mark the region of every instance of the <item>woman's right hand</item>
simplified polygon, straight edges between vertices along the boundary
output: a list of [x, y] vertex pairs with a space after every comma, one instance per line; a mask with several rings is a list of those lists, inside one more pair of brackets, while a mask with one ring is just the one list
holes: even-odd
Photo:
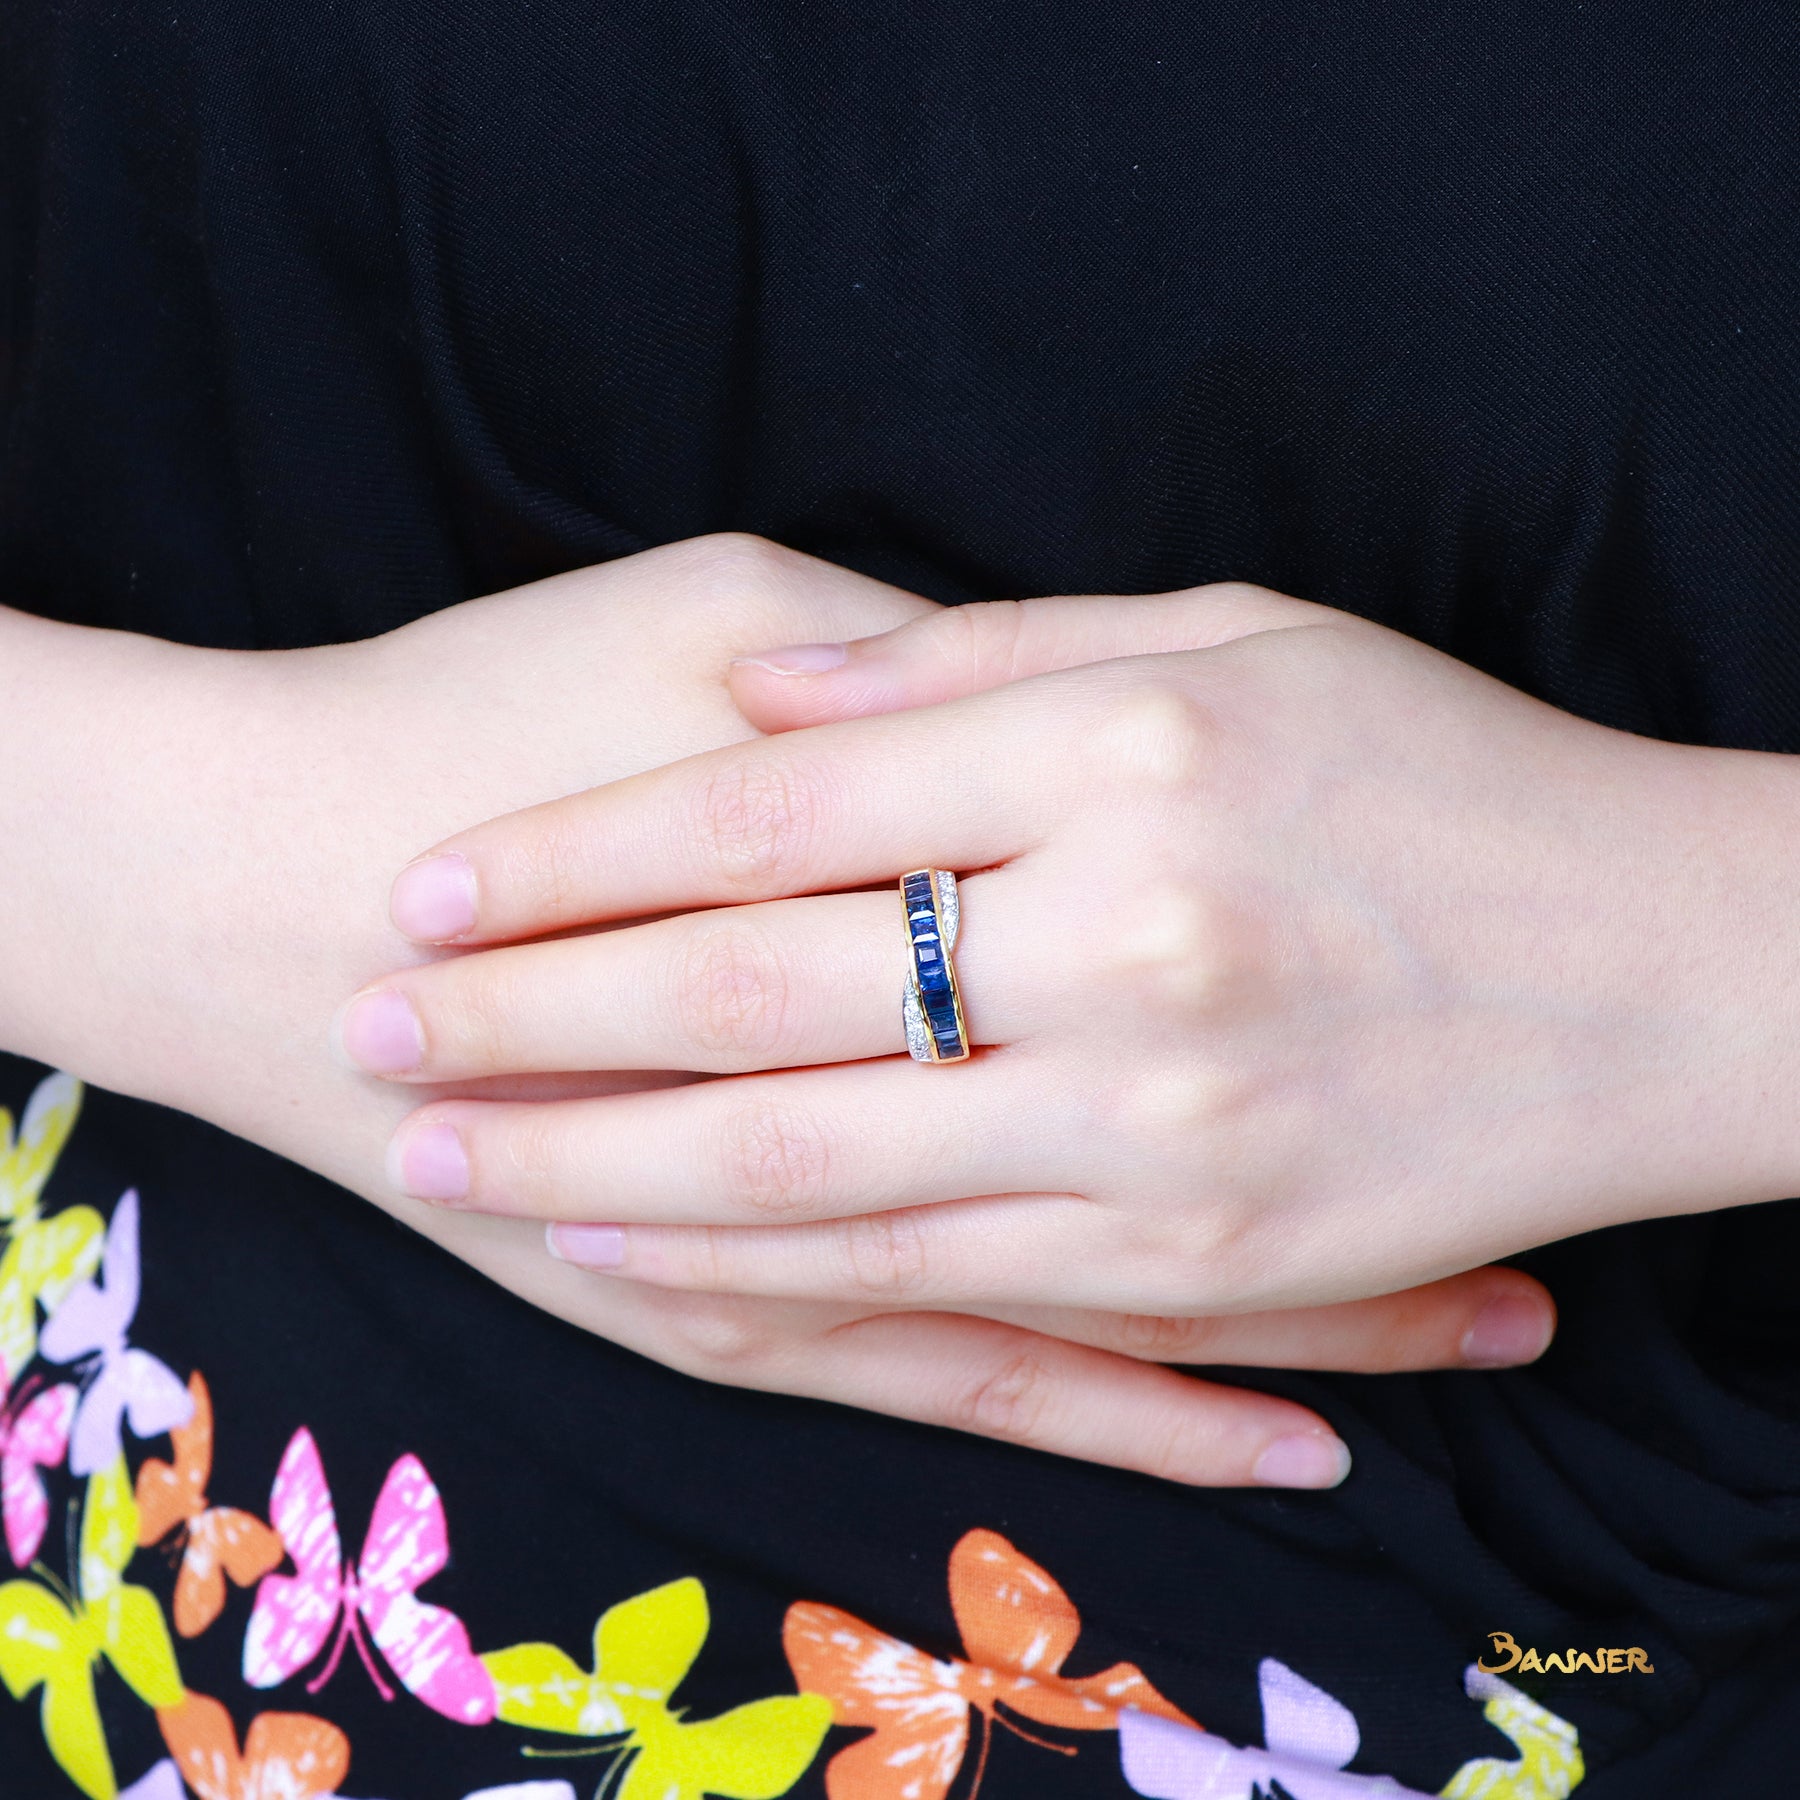
[[[549, 1259], [537, 1224], [431, 1207], [396, 1196], [382, 1167], [393, 1126], [425, 1096], [338, 1069], [323, 1050], [340, 999], [377, 975], [428, 957], [385, 921], [390, 873], [416, 849], [482, 819], [753, 736], [725, 683], [731, 656], [767, 645], [864, 637], [926, 614], [931, 603], [758, 539], [727, 535], [692, 540], [456, 606], [367, 642], [290, 652], [214, 652], [0, 612], [0, 943], [0, 1044], [109, 1088], [185, 1110], [301, 1163], [379, 1204], [537, 1306], [698, 1377], [836, 1400], [1200, 1484], [1328, 1485], [1348, 1460], [1318, 1415], [1285, 1400], [1201, 1382], [1158, 1365], [1176, 1361], [1376, 1371], [1481, 1364], [1475, 1321], [1489, 1304], [1553, 1316], [1548, 1295], [1517, 1270], [1481, 1269], [1399, 1295], [1289, 1313], [1175, 1321], [1068, 1312], [992, 1318], [683, 1294], [601, 1279]], [[514, 1083], [506, 1092], [601, 1092], [691, 1076], [652, 1072]], [[707, 989], [723, 1017], [734, 1003], [727, 979]]]

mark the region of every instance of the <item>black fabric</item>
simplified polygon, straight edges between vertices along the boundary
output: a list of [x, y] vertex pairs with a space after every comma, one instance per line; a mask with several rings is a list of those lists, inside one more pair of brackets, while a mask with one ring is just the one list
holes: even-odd
[[[1242, 577], [1388, 622], [1578, 714], [1673, 740], [1800, 751], [1800, 22], [1785, 0], [1636, 5], [1008, 0], [991, 7], [456, 0], [189, 0], [179, 7], [16, 0], [1, 11], [0, 598], [41, 613], [211, 644], [275, 647], [361, 637], [464, 598], [710, 529], [747, 528], [950, 602], [1010, 593], [1143, 591]], [[1256, 1661], [1278, 1655], [1356, 1709], [1363, 1768], [1432, 1792], [1469, 1756], [1508, 1753], [1456, 1685], [1495, 1628], [1533, 1645], [1643, 1644], [1657, 1673], [1521, 1680], [1581, 1731], [1591, 1800], [1786, 1790], [1800, 1765], [1800, 1232], [1794, 1203], [1600, 1233], [1528, 1256], [1562, 1306], [1559, 1343], [1530, 1371], [1373, 1378], [1253, 1377], [1322, 1408], [1355, 1452], [1353, 1479], [1329, 1496], [1192, 1492], [822, 1406], [703, 1387], [549, 1321], [319, 1179], [188, 1120], [95, 1095], [51, 1191], [58, 1204], [146, 1192], [146, 1267], [182, 1270], [180, 1306], [148, 1275], [138, 1340], [212, 1376], [222, 1427], [215, 1491], [258, 1504], [292, 1425], [313, 1424], [347, 1516], [403, 1449], [424, 1457], [450, 1506], [456, 1561], [431, 1590], [487, 1646], [541, 1636], [581, 1649], [600, 1604], [689, 1572], [708, 1583], [714, 1635], [684, 1694], [698, 1713], [787, 1687], [779, 1618], [791, 1599], [830, 1601], [941, 1655], [955, 1650], [944, 1558], [971, 1526], [999, 1529], [1066, 1583], [1085, 1619], [1078, 1672], [1126, 1655], [1212, 1730], [1257, 1743]], [[355, 1743], [348, 1793], [425, 1800], [564, 1768], [520, 1763], [517, 1737], [382, 1703], [353, 1669], [315, 1701]], [[1002, 1740], [984, 1778], [996, 1797], [1128, 1791], [1100, 1751], [1065, 1759]], [[29, 1708], [0, 1702], [0, 1790], [62, 1793]], [[241, 1702], [238, 1609], [182, 1661], [194, 1686]], [[127, 1777], [157, 1753], [146, 1712], [106, 1689]], [[2, 1101], [18, 1109], [35, 1072], [8, 1064]]]

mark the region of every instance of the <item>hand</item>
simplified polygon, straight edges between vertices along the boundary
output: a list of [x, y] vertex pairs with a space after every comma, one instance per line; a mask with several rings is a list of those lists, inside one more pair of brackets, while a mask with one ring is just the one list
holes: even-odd
[[[438, 882], [460, 895], [459, 944], [493, 944], [674, 907], [683, 915], [572, 941], [512, 944], [386, 981], [346, 1016], [353, 1045], [366, 1008], [408, 1018], [409, 1079], [658, 1061], [732, 1076], [677, 1091], [543, 1105], [468, 1102], [426, 1106], [395, 1139], [396, 1176], [442, 1203], [555, 1221], [562, 1255], [674, 1290], [930, 1307], [1068, 1307], [1181, 1316], [1327, 1304], [1425, 1282], [1556, 1237], [1633, 1217], [1776, 1197], [1793, 1189], [1792, 1133], [1762, 1097], [1793, 1089], [1794, 1057], [1763, 979], [1745, 980], [1744, 934], [1773, 938], [1793, 872], [1766, 822], [1793, 812], [1787, 759], [1660, 745], [1565, 716], [1397, 633], [1263, 591], [1231, 586], [1133, 604], [1201, 648], [1064, 667], [921, 709], [832, 723], [707, 755], [461, 833], [399, 878], [397, 917]], [[969, 1065], [925, 1069], [898, 1055], [896, 872], [928, 863], [966, 871], [958, 964], [978, 1053]], [[966, 627], [935, 619], [921, 629], [957, 645]]]
[[[380, 1150], [415, 1096], [341, 1072], [317, 1053], [332, 1007], [347, 988], [414, 952], [379, 917], [386, 875], [406, 849], [463, 821], [751, 737], [723, 682], [732, 653], [778, 637], [872, 631], [932, 613], [927, 603], [824, 564], [730, 537], [698, 540], [459, 606], [367, 643], [277, 654], [218, 653], [0, 612], [0, 837], [9, 849], [0, 890], [0, 1043], [103, 1084], [206, 1117], [371, 1197], [524, 1297], [581, 1325], [690, 1372], [946, 1419], [1080, 1453], [1111, 1448], [1109, 1412], [1123, 1405], [1140, 1433], [1129, 1459], [1234, 1481], [1284, 1434], [1337, 1473], [1335, 1442], [1314, 1414], [1285, 1402], [1201, 1385], [1129, 1359], [1158, 1354], [1366, 1368], [1451, 1364], [1486, 1301], [1543, 1298], [1524, 1277], [1500, 1270], [1373, 1305], [1221, 1326], [1079, 1314], [1018, 1315], [1034, 1331], [972, 1318], [888, 1316], [887, 1309], [708, 1298], [599, 1284], [543, 1256], [537, 1226], [404, 1202], [383, 1181]], [[439, 1088], [434, 1092], [603, 1093], [685, 1078], [642, 1070]], [[1061, 1328], [1124, 1353], [1106, 1354], [1040, 1335]]]
[[[1232, 587], [1131, 604], [1211, 648], [1071, 667], [917, 711], [849, 720], [709, 755], [461, 834], [401, 877], [395, 907], [442, 879], [464, 896], [458, 943], [492, 943], [645, 912], [718, 907], [582, 940], [512, 946], [387, 982], [371, 1004], [411, 1011], [412, 1079], [651, 1060], [734, 1073], [731, 1081], [596, 1102], [427, 1106], [396, 1138], [396, 1173], [451, 1204], [558, 1221], [563, 1256], [672, 1289], [929, 1307], [1068, 1307], [1180, 1315], [1312, 1306], [1387, 1292], [1618, 1219], [1770, 1198], [1793, 1190], [1792, 1130], [1763, 1097], [1796, 1085], [1785, 1010], [1743, 945], [1779, 942], [1794, 871], [1773, 822], [1794, 811], [1788, 760], [1656, 744], [1562, 715], [1398, 634], [1262, 591]], [[925, 1070], [897, 1057], [895, 871], [928, 863], [964, 870], [962, 984], [980, 1052], [970, 1066]]]

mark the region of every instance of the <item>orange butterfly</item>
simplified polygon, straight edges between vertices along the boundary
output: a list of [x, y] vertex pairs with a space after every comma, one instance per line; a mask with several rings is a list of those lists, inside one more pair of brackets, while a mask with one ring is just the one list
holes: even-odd
[[240, 1755], [235, 1729], [226, 1708], [215, 1699], [191, 1690], [180, 1705], [156, 1712], [161, 1734], [186, 1783], [201, 1800], [318, 1800], [332, 1794], [349, 1769], [350, 1743], [341, 1729], [320, 1718], [302, 1714], [262, 1713], [252, 1720]]
[[969, 1800], [979, 1789], [994, 1722], [1046, 1748], [1074, 1755], [1073, 1746], [1045, 1743], [1009, 1719], [999, 1705], [1040, 1724], [1079, 1730], [1115, 1730], [1121, 1709], [1129, 1707], [1186, 1725], [1195, 1723], [1160, 1695], [1136, 1666], [1122, 1662], [1093, 1675], [1070, 1679], [1060, 1672], [1082, 1628], [1077, 1609], [1053, 1578], [993, 1531], [974, 1530], [957, 1542], [949, 1561], [951, 1607], [970, 1661], [941, 1661], [835, 1608], [805, 1601], [789, 1607], [783, 1643], [800, 1689], [830, 1698], [836, 1723], [874, 1727], [873, 1735], [839, 1752], [825, 1771], [829, 1800], [943, 1800], [965, 1757], [972, 1710], [983, 1717], [982, 1744]]
[[213, 1418], [209, 1391], [201, 1374], [195, 1371], [187, 1384], [195, 1405], [189, 1423], [171, 1430], [176, 1465], [151, 1457], [140, 1468], [136, 1486], [140, 1547], [154, 1545], [173, 1529], [182, 1528], [174, 1543], [183, 1551], [172, 1611], [177, 1631], [184, 1637], [196, 1637], [215, 1621], [224, 1605], [226, 1574], [239, 1586], [249, 1587], [280, 1564], [285, 1549], [277, 1531], [245, 1510], [211, 1507], [205, 1494], [212, 1466]]

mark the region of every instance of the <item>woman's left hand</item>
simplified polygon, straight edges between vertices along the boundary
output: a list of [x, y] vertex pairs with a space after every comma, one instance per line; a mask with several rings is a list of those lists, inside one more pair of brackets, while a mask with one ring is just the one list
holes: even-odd
[[[564, 1259], [670, 1288], [933, 1308], [1063, 1307], [1181, 1316], [1317, 1305], [1402, 1289], [1618, 1220], [1774, 1198], [1796, 1190], [1796, 1077], [1794, 960], [1762, 949], [1790, 934], [1796, 808], [1790, 759], [1664, 744], [1577, 720], [1396, 632], [1258, 588], [1227, 584], [1172, 595], [961, 607], [857, 645], [837, 664], [820, 648], [740, 664], [733, 689], [757, 724], [808, 726], [689, 758], [462, 832], [402, 872], [393, 895], [398, 926], [466, 904], [458, 946], [499, 946], [400, 972], [362, 991], [340, 1016], [340, 1045], [370, 1073], [429, 1082], [544, 1071], [682, 1068], [725, 1078], [592, 1100], [433, 1102], [396, 1133], [389, 1168], [406, 1192], [457, 1207], [546, 1218]], [[965, 1063], [922, 1067], [903, 1053], [900, 872], [929, 864], [958, 871], [963, 923], [955, 959], [975, 1055]]]

